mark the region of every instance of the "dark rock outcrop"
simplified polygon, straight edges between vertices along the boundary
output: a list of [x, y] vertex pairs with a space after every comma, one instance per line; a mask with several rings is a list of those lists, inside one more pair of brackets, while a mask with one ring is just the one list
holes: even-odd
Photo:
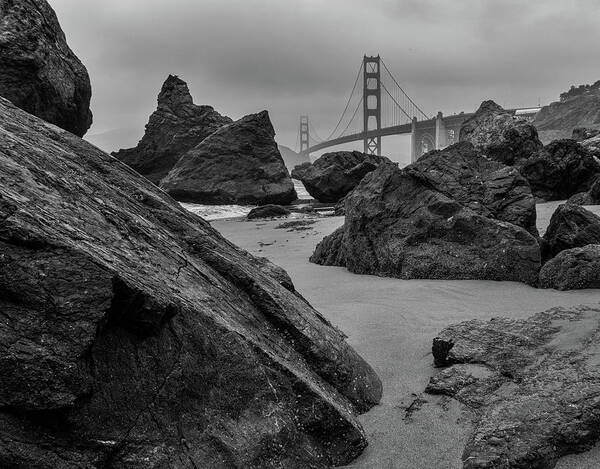
[[537, 237], [535, 200], [528, 183], [514, 167], [507, 166], [497, 161], [491, 160], [478, 151], [468, 142], [461, 142], [442, 150], [429, 152], [413, 164], [407, 167], [406, 171], [431, 185], [435, 189], [465, 206], [484, 216], [508, 222], [522, 227]]
[[595, 181], [587, 192], [582, 192], [575, 195], [568, 199], [568, 203], [576, 204], [581, 205], [596, 205], [600, 204], [600, 176], [598, 176]]
[[422, 180], [388, 162], [367, 175], [355, 190], [347, 196], [345, 206], [346, 217], [344, 227], [324, 239], [317, 247], [310, 261], [325, 265], [345, 265], [351, 272], [405, 278], [514, 280], [535, 285], [540, 265], [540, 251], [536, 239], [524, 229], [509, 223], [485, 217], [441, 193]]
[[579, 142], [592, 138], [600, 134], [600, 129], [593, 129], [582, 127], [578, 127], [573, 129], [572, 133], [571, 138]]
[[580, 206], [568, 203], [559, 206], [552, 216], [546, 232], [543, 237], [544, 241], [542, 255], [544, 260], [548, 260], [564, 250], [585, 246], [589, 244], [600, 244], [600, 217]]
[[600, 288], [600, 244], [589, 244], [583, 247], [564, 250], [559, 253], [542, 267], [540, 274], [540, 279], [539, 286], [542, 288], [553, 288], [559, 290], [566, 290], [596, 288]]
[[269, 204], [268, 205], [260, 206], [253, 209], [247, 214], [247, 219], [252, 220], [250, 219], [268, 218], [288, 216], [291, 212], [286, 208], [279, 205]]
[[600, 135], [598, 135], [585, 140], [584, 140], [580, 142], [582, 146], [591, 152], [596, 158], [600, 158]]
[[584, 89], [585, 86], [575, 93], [570, 92], [562, 93], [560, 102], [554, 102], [547, 106], [545, 106], [536, 114], [533, 124], [537, 128], [542, 139], [546, 143], [558, 139], [570, 138], [576, 128], [584, 127], [591, 130], [600, 129], [600, 88], [597, 83]]
[[295, 292], [287, 273], [263, 259], [257, 259], [226, 241], [208, 223], [184, 209], [147, 180], [93, 146], [24, 112], [0, 97], [0, 310], [0, 377], [0, 467], [71, 469], [75, 467], [181, 467], [323, 467], [348, 463], [364, 449], [367, 440], [353, 413], [368, 409], [379, 401], [382, 385], [372, 369], [346, 343], [342, 334]]
[[87, 70], [68, 45], [55, 13], [45, 0], [0, 0], [0, 95], [22, 109], [79, 136], [83, 136], [92, 124], [92, 114], [89, 108], [91, 96], [91, 86]]
[[324, 154], [311, 165], [301, 165], [292, 171], [292, 177], [301, 181], [311, 196], [321, 202], [330, 203], [336, 203], [357, 186], [364, 176], [375, 169], [384, 162], [389, 162], [388, 158], [370, 155], [356, 151], [338, 151]]
[[464, 449], [462, 460], [464, 469], [519, 468], [552, 468], [559, 457], [591, 448], [600, 439], [600, 368], [598, 364], [598, 344], [600, 340], [600, 307], [581, 307], [568, 309], [556, 308], [524, 320], [497, 318], [487, 321], [470, 321], [447, 327], [433, 341], [433, 356], [437, 366], [450, 366], [431, 379], [426, 392], [451, 396], [474, 410], [475, 428]]
[[474, 115], [462, 124], [459, 135], [460, 141], [466, 141], [471, 143], [488, 157], [508, 165], [515, 165], [529, 158], [543, 147], [537, 133], [536, 128], [524, 119], [515, 116], [490, 100], [482, 103]]
[[221, 127], [232, 122], [230, 118], [221, 115], [210, 106], [202, 105], [195, 105], [186, 83], [176, 76], [170, 75], [164, 83], [158, 97], [158, 108], [150, 117], [145, 129], [145, 133], [143, 137], [135, 148], [120, 150], [111, 154], [156, 184], [166, 175], [183, 155]]
[[224, 126], [183, 156], [160, 183], [160, 187], [177, 199], [186, 202], [214, 204], [275, 204], [286, 205], [297, 199], [297, 194], [274, 139], [275, 133], [266, 110], [256, 114], [249, 115], [231, 124]]
[[580, 192], [588, 191], [591, 187], [596, 178], [600, 176], [600, 162], [591, 152], [575, 141], [570, 139], [554, 141], [545, 147], [522, 164], [518, 166], [519, 171], [528, 181], [535, 196], [543, 200], [564, 200]]

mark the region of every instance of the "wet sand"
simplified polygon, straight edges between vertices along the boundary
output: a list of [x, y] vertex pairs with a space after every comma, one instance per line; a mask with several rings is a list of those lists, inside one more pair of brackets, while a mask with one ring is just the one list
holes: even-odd
[[[585, 290], [565, 292], [536, 289], [516, 282], [469, 281], [403, 280], [351, 274], [344, 268], [318, 266], [307, 262], [317, 243], [343, 223], [343, 217], [317, 219], [303, 230], [276, 229], [283, 221], [215, 221], [211, 224], [230, 240], [253, 254], [266, 257], [287, 270], [299, 291], [334, 324], [348, 335], [348, 341], [373, 367], [383, 381], [384, 393], [381, 404], [360, 417], [369, 441], [369, 447], [349, 468], [418, 469], [449, 469], [462, 467], [461, 453], [471, 428], [470, 414], [463, 406], [451, 399], [421, 394], [434, 370], [432, 364], [431, 343], [437, 332], [449, 324], [474, 318], [487, 319], [496, 316], [526, 317], [554, 306], [600, 303], [600, 290]], [[557, 467], [563, 469], [600, 467], [600, 446], [588, 453], [563, 458]], [[538, 228], [543, 234], [553, 211], [559, 203], [538, 204]], [[600, 215], [600, 206], [592, 209]]]

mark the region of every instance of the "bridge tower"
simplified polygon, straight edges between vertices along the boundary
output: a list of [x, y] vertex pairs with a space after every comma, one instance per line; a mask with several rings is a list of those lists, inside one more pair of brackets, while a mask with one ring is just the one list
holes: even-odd
[[309, 158], [309, 148], [310, 144], [309, 139], [309, 123], [307, 114], [300, 117], [300, 154], [304, 154]]
[[[364, 142], [364, 153], [381, 156], [381, 136], [369, 137], [367, 133], [371, 130], [381, 130], [381, 81], [380, 64], [381, 66], [380, 56], [367, 56], [365, 55], [363, 59], [363, 120]], [[370, 128], [370, 123], [374, 117], [376, 128]]]

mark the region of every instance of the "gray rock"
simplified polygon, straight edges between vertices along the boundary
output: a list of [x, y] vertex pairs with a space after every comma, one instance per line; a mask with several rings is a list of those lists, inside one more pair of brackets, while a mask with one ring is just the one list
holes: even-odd
[[540, 279], [539, 286], [542, 288], [553, 288], [559, 290], [566, 290], [596, 288], [600, 288], [600, 244], [588, 244], [583, 247], [568, 249], [562, 251], [544, 265], [540, 272]]
[[269, 204], [268, 205], [260, 206], [253, 209], [248, 213], [247, 218], [248, 220], [255, 219], [266, 218], [281, 217], [289, 215], [291, 212], [286, 208], [279, 205]]
[[600, 217], [580, 206], [568, 203], [559, 206], [552, 216], [546, 232], [543, 237], [544, 241], [542, 254], [544, 261], [548, 260], [564, 250], [585, 246], [589, 244], [600, 244]]
[[556, 308], [523, 320], [495, 318], [490, 321], [473, 320], [445, 328], [434, 340], [432, 350], [436, 365], [446, 367], [430, 380], [426, 393], [450, 395], [472, 409], [475, 427], [463, 453], [463, 469], [519, 468], [552, 468], [560, 456], [589, 449], [599, 440], [600, 410], [600, 368], [598, 364], [598, 344], [600, 340], [600, 308], [579, 306], [568, 309]]
[[536, 210], [535, 201], [528, 183], [515, 168], [487, 158], [469, 142], [460, 142], [443, 150], [429, 152], [413, 164], [407, 167], [406, 171], [429, 184], [435, 189], [465, 206], [484, 216], [508, 222], [523, 227], [535, 236], [538, 236], [536, 225]]
[[120, 150], [111, 154], [156, 184], [165, 177], [182, 156], [224, 125], [231, 123], [231, 119], [220, 114], [210, 106], [202, 105], [195, 105], [186, 83], [176, 76], [170, 75], [164, 83], [158, 96], [158, 108], [150, 117], [145, 129], [145, 134], [135, 148]]
[[324, 154], [312, 164], [303, 164], [296, 167], [292, 172], [292, 177], [301, 181], [311, 196], [321, 202], [328, 203], [337, 203], [356, 187], [365, 175], [374, 170], [384, 162], [389, 162], [388, 158], [370, 155], [356, 151], [338, 151]]
[[459, 135], [460, 141], [466, 141], [471, 143], [488, 157], [508, 165], [514, 165], [526, 160], [542, 148], [542, 144], [538, 137], [536, 128], [524, 119], [514, 116], [493, 101], [489, 100], [482, 103], [476, 113], [462, 124]]
[[576, 204], [581, 205], [596, 205], [600, 204], [600, 176], [598, 176], [595, 181], [587, 192], [581, 192], [569, 198], [568, 203]]
[[26, 113], [0, 98], [0, 305], [1, 310], [0, 333], [0, 467], [72, 469], [76, 467], [183, 468], [193, 467], [316, 468], [347, 464], [368, 444], [355, 415], [375, 405], [381, 397], [381, 381], [359, 355], [345, 342], [344, 336], [295, 291], [285, 271], [232, 245], [202, 219], [189, 212], [146, 179], [93, 146]]
[[214, 204], [273, 204], [286, 205], [297, 199], [293, 183], [285, 166], [274, 138], [275, 133], [266, 110], [256, 114], [249, 115], [231, 124], [222, 127], [184, 155], [161, 182], [160, 187], [176, 199], [187, 202]]
[[436, 190], [429, 184], [390, 163], [384, 164], [364, 178], [357, 188], [347, 196], [345, 206], [346, 219], [343, 229], [325, 238], [317, 247], [310, 261], [325, 265], [345, 265], [351, 272], [403, 278], [516, 280], [535, 285], [540, 264], [540, 250], [536, 239], [524, 229], [515, 225], [483, 216]]
[[0, 0], [0, 95], [22, 109], [79, 136], [83, 136], [92, 124], [92, 114], [90, 110], [91, 86], [87, 70], [67, 44], [66, 39], [54, 11], [45, 0]]

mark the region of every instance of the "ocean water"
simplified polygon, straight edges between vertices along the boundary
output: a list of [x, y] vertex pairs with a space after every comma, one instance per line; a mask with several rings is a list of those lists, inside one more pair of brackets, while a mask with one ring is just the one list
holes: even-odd
[[[182, 207], [189, 211], [198, 215], [207, 220], [215, 220], [236, 218], [245, 217], [255, 206], [229, 205], [209, 205], [186, 203], [181, 203]], [[299, 200], [310, 200], [311, 198], [301, 182], [297, 180], [292, 179], [296, 191], [298, 195]]]

